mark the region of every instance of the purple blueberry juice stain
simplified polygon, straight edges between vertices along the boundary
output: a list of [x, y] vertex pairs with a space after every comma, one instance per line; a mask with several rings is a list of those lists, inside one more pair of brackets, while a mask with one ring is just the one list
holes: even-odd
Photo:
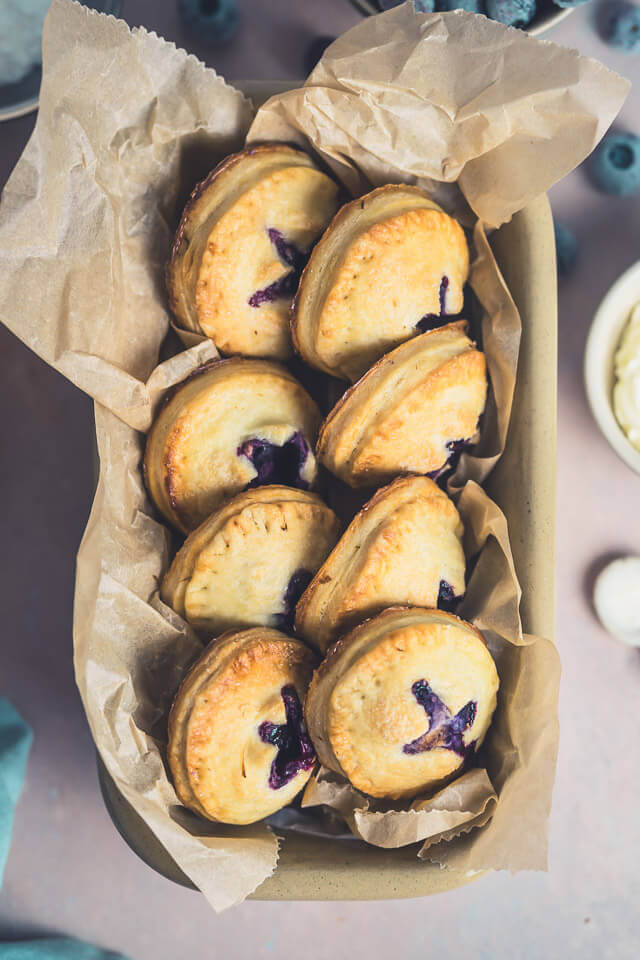
[[307, 255], [297, 248], [295, 244], [286, 240], [283, 234], [275, 228], [268, 228], [267, 232], [269, 239], [282, 263], [291, 267], [291, 271], [265, 288], [255, 291], [248, 300], [249, 306], [257, 308], [263, 304], [284, 298], [291, 298], [295, 294], [301, 274], [307, 259]]
[[300, 598], [311, 581], [313, 577], [312, 573], [304, 569], [300, 569], [293, 574], [286, 589], [283, 602], [284, 604], [284, 611], [274, 616], [274, 624], [276, 628], [288, 632], [292, 632], [295, 609]]
[[287, 274], [267, 287], [257, 291], [249, 298], [248, 302], [250, 306], [255, 308], [259, 307], [264, 303], [272, 302], [278, 299], [293, 297], [296, 291], [298, 282], [298, 275], [292, 272]]
[[429, 720], [429, 730], [416, 739], [403, 746], [403, 753], [413, 755], [437, 748], [449, 749], [465, 759], [475, 748], [475, 740], [466, 746], [463, 737], [464, 732], [473, 725], [477, 711], [477, 701], [469, 700], [456, 715], [452, 716], [450, 710], [433, 691], [426, 680], [419, 680], [413, 684], [411, 690], [419, 704], [424, 708]]
[[311, 769], [316, 761], [316, 755], [304, 723], [301, 706], [295, 687], [290, 684], [280, 690], [285, 709], [286, 722], [282, 725], [266, 721], [258, 727], [258, 734], [262, 742], [274, 745], [278, 750], [272, 762], [268, 781], [271, 788], [277, 790], [289, 783], [300, 771]]
[[446, 448], [449, 452], [446, 461], [441, 467], [436, 470], [428, 472], [426, 476], [442, 485], [446, 479], [456, 468], [462, 453], [472, 442], [471, 438], [450, 441], [445, 444]]
[[438, 609], [452, 613], [456, 608], [462, 599], [462, 596], [456, 596], [452, 587], [446, 580], [440, 580], [437, 603]]
[[427, 314], [420, 319], [416, 325], [423, 333], [437, 328], [449, 322], [450, 318], [446, 312], [446, 296], [449, 285], [449, 278], [445, 275], [442, 276], [439, 291], [439, 314]]
[[237, 455], [246, 457], [253, 465], [258, 475], [248, 483], [247, 489], [269, 484], [281, 484], [307, 490], [310, 484], [303, 479], [301, 473], [309, 454], [309, 447], [302, 433], [297, 430], [282, 446], [257, 437], [247, 440], [237, 448]]

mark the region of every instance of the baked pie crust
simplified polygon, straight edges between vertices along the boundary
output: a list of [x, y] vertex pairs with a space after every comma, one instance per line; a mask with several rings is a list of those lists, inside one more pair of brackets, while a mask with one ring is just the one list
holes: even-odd
[[184, 532], [192, 531], [225, 500], [246, 488], [278, 483], [305, 489], [314, 485], [317, 469], [313, 449], [321, 417], [316, 404], [291, 374], [280, 365], [267, 361], [244, 357], [211, 362], [198, 369], [172, 392], [157, 417], [147, 437], [144, 465], [148, 490], [155, 504], [168, 521]]
[[457, 221], [442, 211], [420, 188], [404, 185], [386, 185], [342, 207], [314, 249], [301, 278], [292, 313], [292, 332], [295, 348], [309, 365], [346, 380], [356, 381], [377, 359], [400, 343], [442, 323], [442, 317], [459, 313], [463, 306], [463, 289], [469, 273], [469, 253], [464, 231]]
[[237, 495], [214, 513], [189, 535], [174, 559], [161, 587], [161, 599], [197, 629], [214, 636], [228, 629], [259, 625], [271, 626], [291, 633], [296, 601], [338, 540], [340, 525], [337, 517], [315, 493], [274, 485], [249, 490]]
[[347, 777], [356, 789], [377, 798], [409, 798], [441, 786], [461, 769], [465, 761], [483, 742], [496, 707], [499, 682], [496, 667], [479, 631], [471, 625], [444, 611], [394, 606], [362, 624], [333, 646], [315, 673], [305, 703], [305, 719], [319, 759], [324, 766]]
[[394, 604], [409, 604], [431, 608], [451, 605], [464, 594], [466, 562], [462, 544], [463, 525], [454, 503], [431, 479], [421, 476], [400, 478], [377, 492], [352, 521], [305, 591], [296, 609], [296, 633], [324, 652], [342, 635], [367, 618]]
[[238, 632], [228, 632], [212, 642], [184, 678], [172, 708], [169, 721], [168, 760], [176, 791], [183, 804], [208, 819], [230, 824], [248, 824], [269, 816], [290, 802], [305, 785], [315, 764], [315, 754], [302, 719], [302, 704], [314, 665], [313, 653], [301, 643], [269, 628], [258, 627]]
[[286, 359], [291, 353], [289, 311], [302, 269], [312, 246], [338, 208], [339, 186], [316, 166], [303, 151], [281, 144], [253, 146], [225, 159], [195, 188], [180, 221], [166, 275], [170, 305], [180, 327], [209, 336], [222, 353]]
[[415, 337], [384, 356], [338, 401], [321, 428], [316, 451], [318, 458], [330, 471], [353, 487], [380, 485], [399, 475], [411, 473], [437, 475], [444, 469], [461, 444], [473, 442], [477, 435], [479, 418], [484, 409], [487, 389], [485, 356], [466, 335], [466, 322], [458, 321]]

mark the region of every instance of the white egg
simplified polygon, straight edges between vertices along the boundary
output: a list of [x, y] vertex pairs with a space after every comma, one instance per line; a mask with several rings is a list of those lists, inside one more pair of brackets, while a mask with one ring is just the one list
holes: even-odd
[[640, 556], [627, 556], [615, 560], [607, 565], [597, 577], [594, 587], [593, 601], [597, 614], [603, 625], [612, 635], [632, 646], [640, 646]]

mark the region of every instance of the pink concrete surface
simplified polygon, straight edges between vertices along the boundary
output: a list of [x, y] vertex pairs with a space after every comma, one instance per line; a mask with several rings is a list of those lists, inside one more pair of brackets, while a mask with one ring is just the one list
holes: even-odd
[[[565, 958], [630, 960], [639, 954], [640, 929], [637, 906], [640, 898], [638, 790], [640, 654], [611, 640], [595, 621], [589, 598], [593, 575], [609, 555], [640, 551], [640, 480], [613, 453], [592, 422], [582, 386], [582, 356], [588, 326], [596, 306], [612, 281], [640, 255], [640, 198], [612, 199], [597, 193], [580, 169], [550, 191], [553, 209], [580, 238], [580, 258], [574, 274], [560, 283], [558, 488], [557, 639], [563, 662], [560, 754], [551, 826], [550, 873], [493, 874], [459, 891], [430, 900], [374, 903], [248, 903], [216, 918], [199, 895], [177, 888], [152, 872], [125, 847], [105, 812], [98, 789], [92, 744], [72, 676], [71, 623], [75, 553], [88, 515], [91, 493], [92, 416], [90, 402], [0, 327], [2, 428], [0, 498], [3, 507], [0, 605], [2, 628], [0, 686], [34, 727], [35, 740], [0, 902], [0, 940], [49, 932], [80, 936], [140, 960], [192, 957], [258, 960], [302, 954], [335, 960], [357, 956], [419, 958]], [[303, 50], [314, 33], [338, 33], [358, 20], [345, 0], [240, 2], [244, 27], [228, 50], [218, 53], [192, 48], [229, 79], [283, 79], [301, 76]], [[614, 53], [593, 33], [591, 4], [578, 10], [547, 37], [570, 45], [640, 82], [640, 59]], [[175, 3], [125, 0], [123, 16], [182, 43]], [[0, 125], [0, 185], [5, 181], [32, 128], [32, 117]], [[619, 124], [640, 131], [640, 94], [634, 88]]]

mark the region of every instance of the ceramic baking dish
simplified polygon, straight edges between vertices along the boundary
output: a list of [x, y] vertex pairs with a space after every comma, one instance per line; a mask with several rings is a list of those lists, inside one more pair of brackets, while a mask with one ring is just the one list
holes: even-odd
[[[522, 588], [521, 612], [524, 631], [553, 639], [554, 621], [554, 575], [557, 315], [555, 249], [551, 212], [546, 196], [541, 195], [492, 236], [493, 250], [522, 317], [523, 331], [513, 412], [505, 452], [486, 485], [487, 491], [500, 506], [508, 520], [515, 565]], [[280, 830], [285, 835], [276, 872], [257, 889], [252, 898], [267, 900], [359, 900], [420, 897], [454, 888], [468, 882], [473, 876], [417, 860], [415, 846], [396, 850], [379, 849], [358, 841], [321, 838]], [[130, 847], [156, 871], [183, 885], [192, 886], [141, 819], [118, 792], [103, 766], [99, 761], [100, 782], [105, 802], [113, 821]]]
[[[484, 487], [507, 516], [514, 560], [522, 590], [521, 613], [524, 632], [554, 639], [557, 334], [557, 293], [555, 246], [552, 216], [547, 196], [539, 196], [490, 237], [499, 266], [520, 312], [523, 328], [512, 417], [505, 452]], [[478, 877], [418, 860], [414, 846], [392, 850], [380, 849], [354, 839], [343, 840], [311, 836], [281, 829], [277, 832], [284, 837], [276, 872], [251, 895], [252, 900], [359, 900], [421, 897], [456, 888]], [[98, 757], [98, 772], [104, 801], [113, 822], [131, 849], [156, 871], [183, 886], [194, 887], [128, 802], [123, 798]], [[242, 88], [257, 107], [269, 97], [292, 88], [291, 82], [245, 84]]]

